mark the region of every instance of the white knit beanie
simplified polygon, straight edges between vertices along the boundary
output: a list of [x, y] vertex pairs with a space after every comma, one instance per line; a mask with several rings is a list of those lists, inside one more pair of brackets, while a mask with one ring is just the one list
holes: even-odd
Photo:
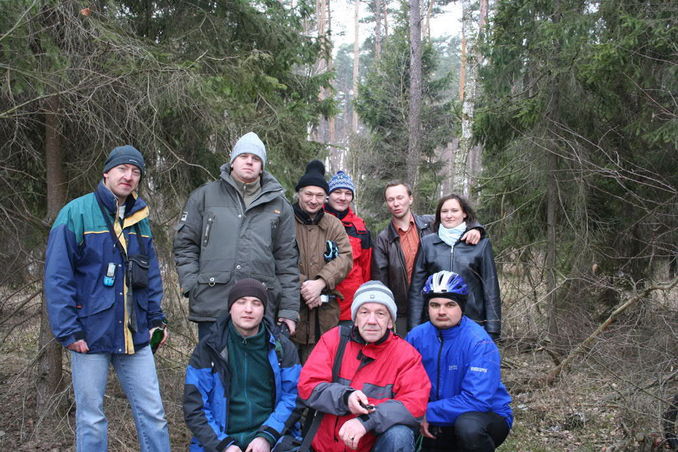
[[373, 280], [364, 283], [358, 288], [354, 295], [354, 298], [351, 307], [351, 316], [353, 321], [355, 322], [357, 312], [362, 305], [366, 303], [379, 303], [385, 306], [389, 311], [393, 322], [395, 322], [397, 318], [397, 308], [392, 291], [380, 281]]

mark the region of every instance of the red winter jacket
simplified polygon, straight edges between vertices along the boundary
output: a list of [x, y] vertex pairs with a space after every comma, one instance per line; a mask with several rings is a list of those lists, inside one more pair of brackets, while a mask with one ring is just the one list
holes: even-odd
[[342, 282], [335, 287], [340, 292], [343, 297], [343, 301], [339, 300], [340, 312], [340, 320], [351, 320], [351, 305], [356, 291], [360, 285], [371, 279], [372, 247], [370, 232], [368, 231], [362, 218], [359, 217], [349, 208], [346, 214], [342, 217], [333, 209], [326, 205], [325, 211], [334, 215], [342, 221], [352, 247], [353, 262], [353, 266], [351, 270]]
[[357, 452], [369, 452], [375, 444], [376, 434], [381, 434], [393, 425], [406, 425], [418, 430], [420, 421], [425, 414], [431, 385], [418, 352], [403, 339], [389, 332], [385, 339], [373, 344], [365, 343], [354, 328], [345, 349], [337, 383], [332, 382], [332, 368], [339, 343], [340, 331], [338, 326], [322, 336], [302, 369], [298, 385], [298, 393], [306, 405], [325, 414], [312, 443], [313, 450], [317, 452], [350, 451], [340, 439], [338, 433], [343, 423], [357, 416], [350, 413], [346, 405], [346, 392], [360, 389], [376, 407], [375, 411], [360, 418], [367, 431], [358, 444]]

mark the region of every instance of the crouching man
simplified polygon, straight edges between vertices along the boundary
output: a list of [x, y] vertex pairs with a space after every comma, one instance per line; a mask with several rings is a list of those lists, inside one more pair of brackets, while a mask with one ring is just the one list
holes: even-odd
[[501, 380], [500, 369], [500, 355], [497, 347], [483, 327], [462, 314], [468, 289], [462, 277], [452, 271], [443, 271], [430, 275], [422, 291], [426, 301], [430, 321], [416, 327], [408, 335], [406, 340], [420, 352], [432, 386], [425, 419], [421, 424], [422, 450], [429, 452], [453, 451], [457, 452], [478, 451], [486, 452], [493, 451], [503, 442], [509, 433], [513, 419], [510, 406], [511, 398]]
[[194, 435], [190, 447], [191, 451], [270, 452], [285, 432], [287, 423], [295, 406], [300, 368], [296, 347], [263, 317], [268, 299], [266, 287], [258, 280], [247, 278], [237, 282], [230, 291], [228, 299], [228, 315], [217, 322], [194, 350], [186, 372], [183, 407], [186, 423]]
[[312, 352], [302, 370], [299, 382], [299, 395], [306, 405], [324, 414], [312, 443], [314, 452], [332, 452], [350, 449], [362, 451], [414, 451], [414, 429], [418, 429], [428, 401], [430, 384], [419, 355], [413, 347], [391, 331], [398, 312], [391, 291], [379, 281], [368, 281], [360, 286], [356, 292], [351, 307], [352, 320], [355, 326], [349, 330], [337, 327], [324, 334]]

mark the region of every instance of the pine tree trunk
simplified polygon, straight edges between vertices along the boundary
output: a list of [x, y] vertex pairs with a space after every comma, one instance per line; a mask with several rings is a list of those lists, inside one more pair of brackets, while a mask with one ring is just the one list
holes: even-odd
[[[559, 338], [557, 292], [557, 279], [556, 275], [557, 267], [557, 222], [558, 188], [557, 174], [558, 168], [558, 158], [556, 149], [552, 149], [547, 156], [547, 249], [546, 262], [548, 303], [548, 333], [551, 340], [556, 346]], [[559, 83], [561, 76], [557, 74], [551, 87], [551, 96], [548, 116], [551, 121], [550, 127], [560, 122], [559, 114], [560, 102]], [[555, 0], [553, 20], [556, 24], [560, 19], [560, 5], [559, 0]], [[559, 142], [558, 133], [553, 133], [552, 140], [552, 146], [557, 147]], [[554, 51], [558, 53], [560, 49], [560, 44], [556, 43]]]
[[375, 0], [375, 27], [374, 31], [375, 45], [375, 59], [379, 59], [381, 55], [383, 36], [383, 32], [385, 17], [385, 6], [383, 0]]
[[[354, 7], [354, 34], [353, 57], [352, 88], [353, 93], [352, 98], [356, 100], [358, 93], [360, 61], [360, 42], [359, 33], [360, 29], [359, 25], [360, 13], [360, 1], [355, 0]], [[351, 118], [351, 129], [352, 133], [357, 133], [358, 129], [358, 115], [353, 107]], [[378, 23], [375, 30], [379, 30], [379, 24]]]
[[422, 91], [422, 70], [421, 29], [420, 6], [419, 0], [409, 0], [410, 38], [410, 80], [409, 113], [409, 134], [407, 168], [407, 181], [412, 187], [416, 189], [418, 181], [418, 174], [421, 151], [421, 113]]
[[[54, 395], [63, 390], [64, 385], [62, 379], [62, 347], [54, 338], [48, 323], [44, 293], [43, 295], [39, 340], [39, 356], [37, 362], [36, 391], [36, 409], [38, 414], [42, 415], [49, 409], [60, 411], [66, 407], [65, 403], [54, 404]], [[59, 121], [59, 98], [55, 96], [47, 99], [45, 103], [45, 156], [47, 175], [47, 215], [50, 222], [55, 218], [65, 201], [65, 181], [63, 167], [63, 153]]]

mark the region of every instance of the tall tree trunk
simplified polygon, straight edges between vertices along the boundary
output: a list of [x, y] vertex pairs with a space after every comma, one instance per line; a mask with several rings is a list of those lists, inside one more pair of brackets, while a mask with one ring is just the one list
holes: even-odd
[[[37, 361], [36, 396], [36, 409], [39, 414], [45, 414], [49, 408], [60, 410], [65, 408], [65, 404], [57, 405], [53, 404], [53, 396], [63, 389], [64, 385], [62, 379], [62, 347], [54, 338], [48, 323], [45, 298], [43, 293], [39, 339], [39, 357]], [[45, 153], [47, 188], [47, 217], [50, 222], [54, 219], [65, 202], [66, 188], [63, 167], [63, 152], [59, 119], [59, 112], [60, 102], [58, 97], [54, 96], [47, 99], [44, 106], [45, 122]]]
[[424, 23], [423, 36], [425, 36], [428, 41], [431, 37], [430, 20], [431, 21], [434, 3], [434, 0], [428, 0], [426, 6], [426, 14]]
[[417, 185], [418, 181], [419, 164], [421, 152], [421, 114], [422, 92], [422, 66], [421, 31], [420, 5], [419, 0], [409, 0], [410, 50], [410, 81], [409, 104], [409, 121], [408, 128], [409, 134], [407, 168], [407, 181], [414, 189]]
[[[329, 0], [316, 0], [316, 26], [318, 39], [322, 42], [325, 47], [329, 42], [329, 37], [327, 31], [327, 13], [329, 6]], [[328, 122], [324, 117], [320, 117], [317, 125], [311, 130], [311, 140], [326, 144], [328, 141]], [[320, 74], [325, 73], [328, 69], [328, 56], [325, 54], [317, 61], [315, 73]], [[322, 88], [318, 96], [320, 102], [324, 101], [328, 96], [328, 89]]]
[[[375, 43], [375, 59], [379, 59], [381, 55], [382, 47], [384, 23], [385, 17], [385, 9], [384, 0], [375, 0], [375, 27], [374, 31]], [[357, 30], [356, 33], [357, 36]]]
[[460, 102], [463, 102], [465, 93], [464, 91], [466, 80], [467, 56], [467, 39], [465, 33], [464, 27], [462, 25], [462, 32], [460, 54], [459, 78], [458, 97]]
[[473, 146], [472, 137], [472, 132], [475, 110], [475, 102], [478, 94], [477, 79], [477, 73], [481, 58], [478, 42], [481, 37], [482, 31], [487, 22], [488, 6], [487, 0], [481, 0], [479, 20], [476, 25], [473, 20], [474, 3], [469, 0], [462, 0], [462, 49], [460, 83], [460, 99], [462, 103], [461, 136], [459, 149], [455, 156], [454, 172], [455, 170], [454, 187], [455, 191], [469, 198], [471, 185], [476, 178], [480, 169], [481, 154], [482, 150], [480, 146]]
[[[556, 149], [552, 149], [547, 156], [547, 207], [547, 238], [546, 261], [548, 304], [548, 333], [550, 338], [556, 346], [559, 338], [557, 292], [557, 217], [558, 195], [558, 158]], [[559, 110], [560, 106], [560, 75], [556, 75], [551, 86], [550, 106], [547, 114], [550, 120], [549, 129], [560, 122]], [[560, 20], [560, 0], [554, 0], [554, 7], [553, 22], [557, 24]], [[559, 138], [556, 131], [551, 138], [553, 148], [559, 146]], [[561, 47], [560, 42], [555, 42], [554, 54], [559, 55]], [[560, 70], [556, 67], [555, 71]]]
[[[331, 116], [328, 121], [329, 142], [332, 146], [336, 146], [336, 126], [335, 117]], [[326, 0], [326, 22], [328, 42], [331, 36], [332, 26], [330, 3], [330, 0]], [[332, 54], [330, 51], [327, 56], [327, 70], [332, 71], [334, 70]], [[332, 95], [333, 90], [328, 90], [328, 96]], [[340, 160], [343, 160], [343, 156], [344, 155], [340, 156]], [[333, 79], [333, 85], [337, 82]], [[339, 167], [341, 168], [341, 163]]]
[[[359, 33], [360, 29], [359, 23], [360, 15], [360, 4], [359, 0], [354, 0], [354, 34], [353, 57], [352, 88], [352, 100], [357, 98], [359, 81], [360, 59], [360, 37]], [[358, 116], [355, 108], [353, 108], [351, 118], [351, 131], [355, 134], [358, 130]], [[377, 22], [376, 30], [378, 30], [380, 26]]]

